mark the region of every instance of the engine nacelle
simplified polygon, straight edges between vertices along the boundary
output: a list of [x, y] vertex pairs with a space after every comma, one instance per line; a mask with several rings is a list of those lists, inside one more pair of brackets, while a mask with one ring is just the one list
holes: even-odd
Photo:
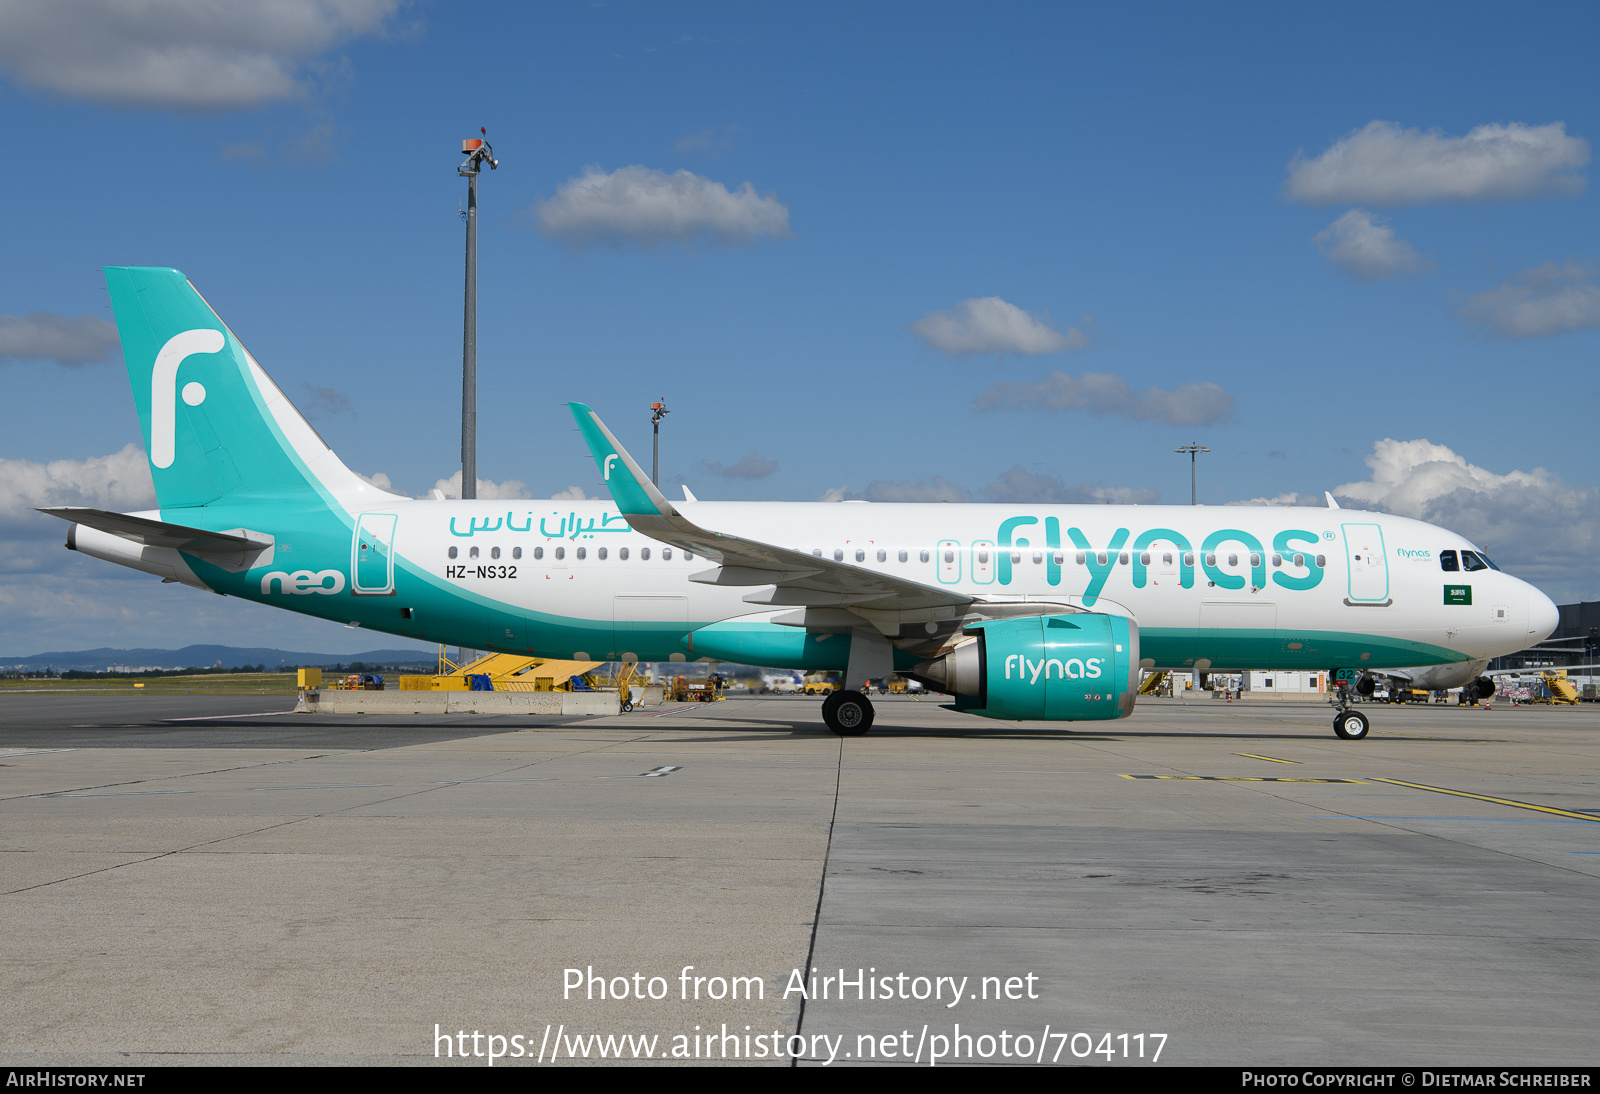
[[959, 706], [970, 713], [1002, 719], [1080, 721], [1117, 719], [1132, 713], [1140, 680], [1138, 625], [1125, 617], [1088, 613], [1005, 619], [972, 625], [963, 632], [975, 637], [943, 657], [917, 666], [916, 675], [931, 686], [957, 696]]

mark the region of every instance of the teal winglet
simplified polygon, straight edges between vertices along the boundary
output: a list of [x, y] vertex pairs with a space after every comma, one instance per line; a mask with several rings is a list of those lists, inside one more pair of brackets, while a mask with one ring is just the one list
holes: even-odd
[[572, 401], [568, 405], [615, 501], [624, 516], [648, 515], [675, 516], [674, 509], [589, 406]]

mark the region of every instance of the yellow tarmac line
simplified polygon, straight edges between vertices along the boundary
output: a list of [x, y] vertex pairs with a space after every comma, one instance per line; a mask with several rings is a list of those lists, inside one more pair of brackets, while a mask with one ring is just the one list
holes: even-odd
[[1254, 754], [1239, 753], [1235, 755], [1247, 758], [1252, 758], [1264, 760], [1272, 762], [1293, 764], [1301, 761], [1296, 761]]
[[1317, 783], [1366, 785], [1363, 780], [1330, 778], [1238, 776], [1171, 775], [1167, 774], [1123, 774], [1119, 773], [1119, 777], [1135, 780], [1244, 782], [1283, 783]]
[[1587, 821], [1600, 823], [1600, 816], [1532, 804], [1514, 800], [1482, 795], [1422, 784], [1376, 777], [1373, 781], [1488, 802], [1511, 807], [1530, 810]]

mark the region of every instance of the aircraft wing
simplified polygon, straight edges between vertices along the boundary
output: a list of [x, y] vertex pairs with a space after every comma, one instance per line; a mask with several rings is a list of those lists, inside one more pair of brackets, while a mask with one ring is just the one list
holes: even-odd
[[255, 534], [227, 532], [215, 532], [88, 507], [56, 507], [38, 509], [43, 513], [112, 534], [147, 546], [172, 548], [202, 557], [213, 556], [232, 557], [263, 552], [275, 546], [272, 538], [255, 538]]
[[719, 563], [719, 568], [690, 576], [692, 581], [723, 586], [774, 586], [743, 597], [749, 603], [779, 606], [834, 606], [899, 611], [971, 605], [974, 597], [795, 550], [702, 528], [685, 517], [665, 498], [589, 406], [576, 402], [568, 404], [620, 510], [631, 526], [640, 533]]

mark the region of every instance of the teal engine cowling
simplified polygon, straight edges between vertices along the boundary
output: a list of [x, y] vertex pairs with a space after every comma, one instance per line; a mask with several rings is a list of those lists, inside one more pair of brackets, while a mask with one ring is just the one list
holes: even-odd
[[938, 659], [917, 665], [916, 675], [928, 685], [957, 696], [957, 706], [974, 714], [1003, 719], [1080, 721], [1118, 719], [1132, 714], [1140, 680], [1138, 625], [1124, 617], [1090, 613], [1080, 613], [1008, 619], [977, 624], [963, 631], [974, 638]]

